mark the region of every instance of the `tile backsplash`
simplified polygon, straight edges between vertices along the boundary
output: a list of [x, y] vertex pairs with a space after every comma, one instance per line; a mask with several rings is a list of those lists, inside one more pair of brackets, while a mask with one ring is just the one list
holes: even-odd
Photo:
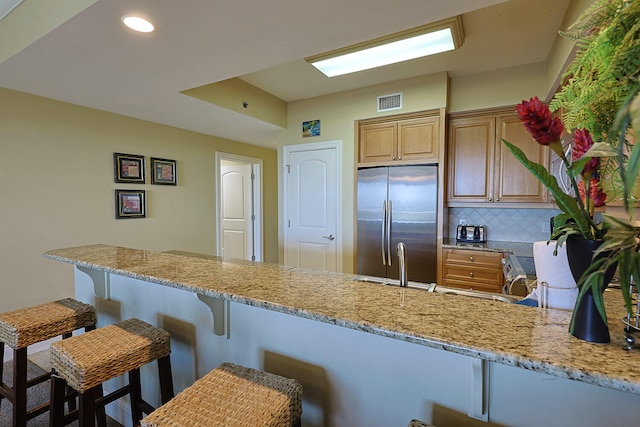
[[537, 209], [515, 208], [510, 209], [492, 208], [449, 208], [449, 230], [447, 236], [455, 239], [456, 228], [462, 219], [469, 225], [487, 225], [487, 240], [521, 242], [531, 242], [550, 239], [550, 218], [560, 213], [558, 209]]

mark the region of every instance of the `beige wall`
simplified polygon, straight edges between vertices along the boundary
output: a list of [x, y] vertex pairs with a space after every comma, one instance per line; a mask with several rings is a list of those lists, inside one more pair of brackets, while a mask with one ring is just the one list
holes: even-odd
[[[343, 196], [342, 223], [343, 234], [342, 261], [344, 272], [352, 272], [354, 251], [354, 188], [355, 184], [354, 127], [356, 120], [386, 115], [439, 108], [447, 104], [447, 77], [446, 72], [434, 75], [424, 76], [315, 98], [291, 103], [288, 107], [288, 130], [280, 134], [279, 146], [329, 141], [341, 140], [343, 145], [342, 192]], [[403, 110], [382, 114], [377, 112], [377, 96], [390, 94], [403, 91]], [[321, 136], [302, 138], [302, 121], [321, 119]], [[284, 261], [283, 242], [283, 230], [280, 230], [280, 261]], [[282, 177], [280, 177], [280, 195], [284, 194]], [[282, 149], [278, 152], [280, 166], [282, 164]], [[281, 196], [279, 212], [284, 212]], [[280, 224], [286, 219], [282, 214]]]
[[[0, 312], [71, 295], [73, 291], [72, 266], [45, 259], [42, 254], [49, 249], [97, 243], [104, 243], [160, 251], [174, 249], [215, 254], [215, 187], [214, 154], [216, 150], [263, 159], [265, 261], [277, 262], [276, 151], [204, 135], [7, 90], [0, 88], [0, 193], [2, 197], [0, 236], [0, 270], [2, 274]], [[113, 177], [113, 152], [145, 155], [152, 156], [177, 160], [179, 186], [152, 186], [147, 172], [147, 185], [115, 184]], [[114, 192], [115, 188], [146, 189], [148, 197], [148, 218], [116, 220], [114, 216]]]
[[[512, 69], [507, 69], [450, 79], [443, 73], [398, 81], [291, 103], [288, 107], [288, 130], [280, 134], [279, 143], [281, 147], [287, 145], [338, 140], [343, 142], [342, 192], [343, 196], [343, 245], [342, 250], [343, 268], [344, 272], [353, 272], [354, 238], [353, 222], [355, 205], [354, 200], [355, 176], [355, 132], [354, 125], [356, 120], [384, 115], [397, 114], [445, 107], [451, 112], [512, 105], [536, 95], [542, 98], [546, 96], [545, 64], [541, 63]], [[376, 96], [403, 92], [403, 109], [384, 114], [376, 113]], [[302, 121], [321, 119], [321, 136], [303, 139], [301, 129]], [[280, 230], [280, 262], [284, 260], [283, 243], [283, 230]], [[284, 208], [280, 199], [280, 224], [284, 223]], [[278, 163], [282, 165], [282, 150], [280, 150]], [[280, 176], [280, 195], [284, 192]]]
[[451, 78], [450, 85], [450, 94], [448, 112], [468, 111], [478, 109], [512, 105], [516, 105], [524, 99], [529, 99], [535, 95], [544, 100], [547, 96], [546, 89], [546, 66], [543, 62], [519, 67], [503, 69], [455, 78]]

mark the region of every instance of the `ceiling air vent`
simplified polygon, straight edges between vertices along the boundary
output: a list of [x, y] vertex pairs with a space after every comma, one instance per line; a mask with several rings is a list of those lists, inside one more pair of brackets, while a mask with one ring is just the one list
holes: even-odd
[[403, 96], [402, 92], [398, 93], [380, 96], [377, 97], [377, 112], [382, 112], [402, 109]]

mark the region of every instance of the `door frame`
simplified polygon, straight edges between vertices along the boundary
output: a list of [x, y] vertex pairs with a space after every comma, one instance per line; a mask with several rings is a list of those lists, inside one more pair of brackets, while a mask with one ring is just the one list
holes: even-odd
[[282, 176], [283, 212], [281, 225], [283, 232], [284, 265], [288, 265], [288, 250], [289, 227], [287, 227], [289, 202], [288, 197], [289, 175], [287, 171], [289, 153], [297, 152], [317, 151], [327, 149], [336, 149], [336, 171], [337, 169], [336, 195], [337, 199], [336, 204], [336, 249], [337, 253], [336, 268], [338, 272], [342, 272], [343, 268], [342, 251], [343, 247], [342, 206], [342, 139], [322, 142], [288, 145], [282, 147]]
[[252, 165], [255, 177], [252, 190], [253, 212], [255, 219], [253, 222], [254, 244], [253, 246], [255, 261], [263, 261], [263, 202], [263, 179], [262, 175], [263, 167], [263, 160], [261, 159], [216, 151], [215, 156], [216, 197], [215, 215], [216, 227], [216, 254], [221, 256], [222, 250], [222, 243], [221, 226], [222, 214], [220, 209], [222, 202], [221, 198], [222, 194], [221, 181], [221, 165], [222, 161], [227, 161], [238, 162]]

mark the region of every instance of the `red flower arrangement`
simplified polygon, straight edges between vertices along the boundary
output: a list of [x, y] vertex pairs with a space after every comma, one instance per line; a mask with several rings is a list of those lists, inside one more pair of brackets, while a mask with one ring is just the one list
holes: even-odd
[[[537, 96], [517, 105], [516, 110], [520, 120], [536, 142], [553, 150], [566, 166], [575, 197], [567, 194], [560, 188], [555, 177], [548, 172], [544, 166], [530, 161], [520, 149], [503, 139], [503, 142], [512, 153], [531, 173], [549, 189], [562, 213], [555, 217], [555, 223], [553, 239], [558, 239], [565, 234], [578, 233], [587, 239], [601, 239], [605, 233], [600, 224], [594, 223], [593, 216], [595, 207], [603, 207], [607, 196], [602, 190], [599, 182], [598, 169], [600, 162], [599, 158], [584, 156], [593, 145], [593, 140], [587, 130], [579, 130], [575, 131], [571, 158], [570, 162], [563, 150], [561, 140], [564, 130], [564, 126], [560, 117], [554, 117], [547, 105], [543, 104]], [[579, 174], [580, 181], [575, 180]]]
[[516, 110], [520, 119], [528, 131], [537, 142], [542, 145], [551, 147], [557, 154], [562, 155], [562, 149], [560, 141], [562, 135], [564, 131], [564, 127], [560, 118], [553, 117], [548, 107], [540, 102], [537, 96], [527, 101], [523, 100], [522, 103], [517, 105]]

